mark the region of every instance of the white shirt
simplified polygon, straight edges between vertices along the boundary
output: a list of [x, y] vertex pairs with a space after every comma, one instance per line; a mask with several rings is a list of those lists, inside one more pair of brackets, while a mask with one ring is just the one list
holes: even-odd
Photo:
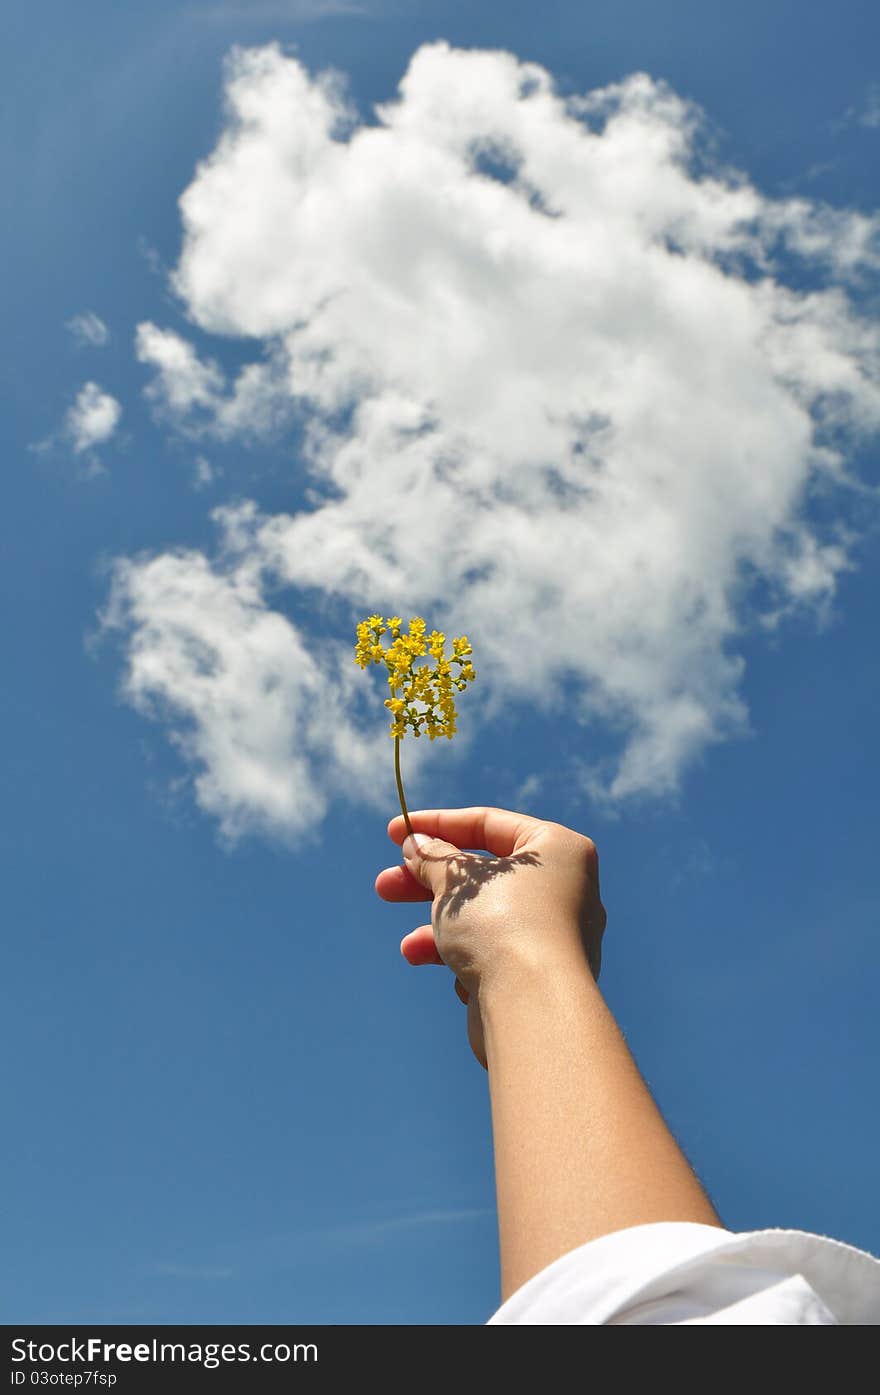
[[832, 1239], [797, 1231], [777, 1229], [736, 1234], [719, 1228], [692, 1223], [665, 1222], [631, 1228], [599, 1238], [561, 1257], [527, 1282], [505, 1302], [489, 1320], [490, 1324], [597, 1325], [733, 1324], [756, 1325], [880, 1325], [880, 1262], [869, 1254]]

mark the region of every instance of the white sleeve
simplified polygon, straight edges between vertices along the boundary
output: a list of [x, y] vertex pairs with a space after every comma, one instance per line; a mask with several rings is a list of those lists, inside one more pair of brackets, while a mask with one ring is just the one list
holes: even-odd
[[673, 1222], [636, 1227], [599, 1238], [561, 1257], [518, 1289], [489, 1320], [490, 1324], [681, 1325], [711, 1324], [770, 1325], [855, 1325], [880, 1323], [880, 1260], [835, 1240], [798, 1231], [772, 1230], [736, 1234], [713, 1226]]

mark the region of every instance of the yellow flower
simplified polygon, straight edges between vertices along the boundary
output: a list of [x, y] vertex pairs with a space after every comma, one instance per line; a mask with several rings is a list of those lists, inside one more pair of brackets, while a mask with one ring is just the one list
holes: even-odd
[[[432, 741], [441, 736], [451, 739], [457, 730], [454, 692], [461, 692], [477, 677], [469, 657], [473, 650], [466, 635], [453, 638], [451, 658], [446, 657], [446, 635], [435, 629], [426, 638], [427, 622], [421, 617], [412, 617], [407, 634], [402, 633], [402, 619], [394, 615], [386, 621], [377, 613], [356, 624], [355, 662], [362, 668], [384, 662], [391, 696], [383, 702], [391, 717], [389, 734], [395, 743], [395, 772], [400, 803], [408, 834], [412, 833], [400, 771], [400, 741], [409, 729], [418, 738], [424, 730]], [[391, 637], [387, 647], [380, 641], [387, 632]], [[430, 658], [420, 665], [415, 661], [429, 654]], [[458, 673], [453, 675], [452, 664], [457, 665]]]
[[[408, 729], [417, 737], [426, 732], [432, 740], [441, 735], [452, 736], [456, 731], [454, 694], [461, 691], [477, 677], [469, 657], [473, 650], [467, 636], [453, 638], [451, 657], [446, 657], [446, 635], [435, 629], [428, 634], [425, 619], [413, 616], [405, 633], [400, 616], [387, 618], [374, 614], [357, 624], [355, 660], [360, 667], [384, 663], [391, 696], [384, 702], [392, 717], [390, 733], [398, 741]], [[381, 639], [387, 632], [391, 641], [386, 646]]]

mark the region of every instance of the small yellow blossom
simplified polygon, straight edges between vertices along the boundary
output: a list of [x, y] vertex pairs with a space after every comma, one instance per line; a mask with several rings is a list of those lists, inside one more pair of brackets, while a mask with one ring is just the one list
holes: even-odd
[[[413, 616], [405, 634], [400, 616], [392, 616], [387, 621], [376, 613], [357, 625], [355, 660], [361, 668], [384, 662], [391, 696], [384, 702], [391, 715], [390, 735], [397, 741], [408, 731], [418, 737], [425, 731], [432, 741], [440, 736], [452, 737], [456, 731], [455, 692], [461, 692], [477, 677], [469, 656], [473, 651], [466, 635], [452, 639], [452, 657], [446, 658], [446, 635], [434, 629], [428, 635], [425, 619]], [[386, 646], [380, 640], [387, 632], [391, 640]], [[425, 657], [426, 663], [415, 663]]]

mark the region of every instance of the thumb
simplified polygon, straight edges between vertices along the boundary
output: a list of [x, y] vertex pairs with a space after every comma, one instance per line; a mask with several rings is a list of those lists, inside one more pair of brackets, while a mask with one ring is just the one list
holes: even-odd
[[453, 845], [422, 833], [413, 833], [404, 840], [401, 851], [407, 868], [413, 877], [435, 894], [444, 890], [450, 861], [453, 857], [460, 856], [460, 850]]

